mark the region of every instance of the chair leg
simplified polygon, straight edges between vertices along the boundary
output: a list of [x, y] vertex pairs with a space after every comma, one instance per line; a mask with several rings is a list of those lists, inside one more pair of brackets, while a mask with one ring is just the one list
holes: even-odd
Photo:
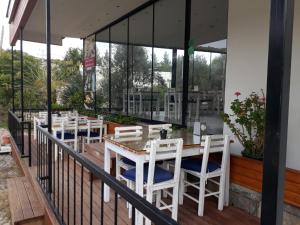
[[[132, 205], [127, 202], [126, 205], [127, 203], [128, 209], [128, 216], [131, 220], [132, 216]], [[132, 181], [128, 181], [127, 184], [129, 188], [133, 190], [133, 187], [134, 185]]]
[[179, 189], [179, 204], [182, 205], [183, 203], [184, 194], [185, 190], [184, 182], [185, 178], [185, 173], [182, 169], [180, 173]]
[[54, 157], [56, 161], [58, 158], [58, 147], [55, 143], [54, 148], [54, 153], [55, 157]]
[[116, 154], [116, 179], [119, 180], [120, 180], [120, 159], [121, 159], [119, 154]]
[[198, 207], [198, 216], [203, 216], [204, 212], [204, 208], [205, 194], [205, 189], [206, 183], [205, 179], [200, 179], [200, 187], [199, 192]]
[[178, 213], [178, 205], [179, 191], [179, 187], [177, 184], [173, 189], [172, 204], [172, 218], [176, 221], [177, 221]]
[[224, 206], [224, 202], [225, 186], [225, 176], [222, 174], [220, 178], [219, 190], [218, 205], [218, 210], [222, 211]]
[[[147, 187], [147, 194], [146, 198], [148, 202], [152, 203], [153, 199], [153, 191], [148, 189]], [[145, 225], [151, 225], [151, 221], [147, 218], [145, 218]]]
[[160, 207], [161, 197], [161, 190], [157, 190], [159, 191], [156, 191], [156, 207], [159, 208]]
[[[168, 171], [170, 171], [170, 166], [168, 162], [163, 162], [163, 168], [164, 168]], [[167, 191], [165, 190], [163, 190], [163, 197], [165, 198], [169, 197], [167, 195]]]

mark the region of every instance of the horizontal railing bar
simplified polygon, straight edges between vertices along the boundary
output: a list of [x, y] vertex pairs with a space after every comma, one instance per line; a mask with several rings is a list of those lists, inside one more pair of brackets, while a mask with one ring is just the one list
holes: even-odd
[[37, 130], [47, 137], [50, 140], [54, 143], [60, 148], [72, 157], [78, 162], [85, 168], [89, 170], [95, 177], [102, 180], [105, 184], [109, 186], [127, 201], [136, 209], [149, 219], [155, 224], [160, 225], [178, 225], [178, 223], [168, 216], [160, 211], [160, 210], [147, 201], [132, 190], [126, 187], [126, 186], [106, 172], [101, 168], [75, 151], [69, 146], [62, 142], [51, 134], [45, 129], [37, 125]]

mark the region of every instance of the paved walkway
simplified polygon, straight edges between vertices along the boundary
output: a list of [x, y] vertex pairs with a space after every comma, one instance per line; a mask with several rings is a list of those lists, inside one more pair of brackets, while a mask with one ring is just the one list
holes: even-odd
[[[10, 214], [8, 198], [7, 185], [7, 181], [6, 183], [7, 178], [10, 178], [20, 176], [20, 171], [14, 160], [11, 156], [12, 155], [0, 155], [0, 225], [9, 225], [10, 223]], [[2, 140], [2, 136], [8, 133], [7, 132], [6, 130], [0, 128], [0, 140]]]

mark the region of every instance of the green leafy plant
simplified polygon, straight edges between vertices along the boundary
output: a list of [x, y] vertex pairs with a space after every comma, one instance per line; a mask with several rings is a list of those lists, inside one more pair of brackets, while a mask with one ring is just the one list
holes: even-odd
[[240, 92], [235, 92], [236, 98], [231, 104], [231, 109], [234, 114], [223, 113], [223, 120], [228, 126], [232, 132], [237, 138], [244, 148], [242, 152], [243, 156], [252, 158], [257, 159], [262, 159], [263, 155], [265, 124], [265, 96], [263, 90], [261, 92], [261, 96], [253, 91], [248, 97], [247, 96], [244, 100], [238, 99], [241, 94]]
[[126, 125], [134, 125], [139, 121], [135, 118], [130, 116], [120, 115], [108, 114], [104, 116], [104, 118], [105, 120], [121, 124]]

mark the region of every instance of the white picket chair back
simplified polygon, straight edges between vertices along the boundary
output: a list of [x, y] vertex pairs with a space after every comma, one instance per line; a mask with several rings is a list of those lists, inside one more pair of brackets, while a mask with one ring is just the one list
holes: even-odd
[[62, 122], [62, 126], [64, 132], [63, 132], [62, 133], [62, 139], [64, 139], [64, 133], [65, 132], [71, 132], [75, 134], [75, 138], [76, 138], [78, 130], [78, 125], [76, 121], [72, 121], [64, 120]]
[[143, 127], [141, 126], [128, 126], [124, 127], [116, 127], [115, 130], [115, 137], [122, 137], [137, 136], [141, 136], [143, 133]]
[[229, 145], [230, 141], [228, 135], [206, 135], [208, 136], [203, 136], [201, 141], [201, 145], [204, 146], [204, 152], [202, 160], [201, 176], [206, 177], [207, 175], [207, 166], [209, 158], [210, 153], [222, 153], [222, 158], [220, 167], [221, 167], [219, 171], [214, 171], [214, 173], [218, 172], [220, 173], [224, 172], [225, 174], [228, 159], [229, 155]]
[[66, 117], [55, 117], [53, 118], [52, 119], [52, 126], [57, 126], [58, 128], [58, 126], [62, 127], [62, 122], [68, 120], [68, 118]]
[[[87, 142], [90, 143], [91, 140], [99, 140], [100, 142], [102, 141], [103, 131], [103, 120], [89, 120], [87, 121], [88, 123], [88, 129], [87, 140], [88, 138]], [[95, 137], [91, 137], [90, 135], [91, 131], [96, 130], [98, 130], [99, 128], [99, 136]]]
[[48, 116], [48, 112], [39, 112], [38, 115], [40, 118], [47, 118]]
[[168, 132], [172, 132], [172, 124], [159, 124], [155, 125], [149, 125], [148, 127], [148, 131], [149, 135], [156, 134], [157, 134], [161, 131], [160, 130], [164, 129], [168, 131]]
[[172, 182], [178, 184], [179, 182], [180, 169], [181, 165], [181, 160], [183, 144], [183, 140], [181, 138], [179, 139], [172, 139], [158, 140], [151, 141], [151, 149], [149, 153], [149, 160], [148, 179], [147, 186], [151, 186], [156, 185], [152, 182], [154, 182], [154, 172], [155, 166], [157, 161], [164, 159], [175, 159], [175, 163], [174, 176], [172, 180], [168, 181], [168, 183]]

